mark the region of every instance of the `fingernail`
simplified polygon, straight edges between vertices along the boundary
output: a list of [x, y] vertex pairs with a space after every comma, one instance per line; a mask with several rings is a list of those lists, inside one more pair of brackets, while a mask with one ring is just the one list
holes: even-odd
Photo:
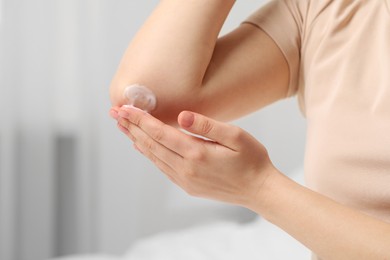
[[180, 121], [181, 126], [182, 126], [186, 128], [188, 128], [192, 126], [194, 122], [194, 114], [190, 112], [183, 112], [181, 115], [181, 123]]

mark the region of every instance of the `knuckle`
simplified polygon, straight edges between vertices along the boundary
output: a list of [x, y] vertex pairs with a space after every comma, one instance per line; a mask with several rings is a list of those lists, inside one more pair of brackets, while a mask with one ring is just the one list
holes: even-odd
[[132, 119], [133, 124], [134, 124], [139, 127], [142, 128], [143, 122], [142, 117], [138, 116], [135, 116], [133, 120]]
[[244, 136], [244, 133], [241, 128], [237, 127], [238, 126], [233, 126], [230, 131], [230, 135], [233, 140], [237, 141], [241, 140]]
[[200, 129], [201, 133], [205, 134], [209, 134], [213, 129], [213, 126], [209, 120], [203, 120], [203, 121], [200, 125]]
[[164, 129], [162, 125], [158, 125], [154, 130], [151, 136], [154, 140], [159, 141], [161, 141], [163, 138], [165, 134]]
[[140, 127], [141, 128], [147, 128], [151, 126], [151, 120], [153, 121], [154, 118], [149, 114], [145, 112], [139, 114], [138, 113], [134, 119], [134, 124]]
[[129, 128], [129, 121], [124, 118], [120, 118], [118, 121], [118, 122], [122, 127]]
[[145, 139], [143, 143], [145, 148], [149, 151], [153, 151], [155, 147], [155, 144], [153, 140], [149, 138]]
[[192, 148], [188, 150], [187, 158], [191, 161], [203, 161], [205, 157], [205, 154], [202, 149], [196, 148]]

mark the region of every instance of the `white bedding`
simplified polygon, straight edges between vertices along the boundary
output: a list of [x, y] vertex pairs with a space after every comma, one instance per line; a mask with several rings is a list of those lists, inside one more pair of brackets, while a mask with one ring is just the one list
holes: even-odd
[[268, 222], [259, 219], [249, 224], [221, 223], [194, 228], [174, 233], [162, 234], [139, 242], [132, 247], [126, 255], [124, 259], [129, 260], [197, 260], [201, 259], [220, 260], [238, 260], [243, 259], [248, 260], [252, 259], [261, 260], [261, 259], [272, 260], [286, 259], [293, 260], [310, 259], [310, 252], [304, 247], [282, 231]]
[[[65, 258], [61, 258], [61, 260], [286, 260], [299, 260], [310, 259], [311, 255], [310, 251], [282, 230], [259, 217], [256, 220], [249, 223], [243, 224], [232, 222], [222, 222], [194, 227], [179, 231], [162, 233], [140, 240], [130, 247], [126, 254], [117, 257], [111, 256], [96, 255], [86, 256], [77, 256]], [[299, 183], [303, 183], [303, 176], [300, 169], [290, 176]]]
[[224, 222], [197, 227], [175, 232], [164, 233], [140, 240], [130, 248], [126, 254], [120, 257], [98, 256], [90, 256], [66, 258], [66, 260], [242, 260], [262, 260], [280, 260], [284, 259], [295, 260], [310, 259], [310, 252], [304, 247], [278, 228], [271, 224], [259, 218], [251, 223], [243, 224]]

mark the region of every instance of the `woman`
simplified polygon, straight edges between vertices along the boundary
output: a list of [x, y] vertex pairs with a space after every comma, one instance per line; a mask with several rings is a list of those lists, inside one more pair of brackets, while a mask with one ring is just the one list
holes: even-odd
[[[241, 205], [258, 213], [296, 238], [314, 252], [314, 258], [329, 259], [390, 259], [390, 136], [390, 25], [390, 0], [377, 1], [357, 0], [280, 0], [272, 1], [253, 14], [239, 27], [225, 36], [217, 39], [219, 32], [233, 4], [234, 0], [162, 0], [131, 43], [123, 58], [111, 85], [112, 117], [118, 120], [118, 126], [134, 143], [136, 148], [155, 163], [171, 180], [192, 195]], [[300, 186], [286, 177], [272, 165], [265, 148], [249, 134], [238, 128], [222, 122], [234, 119], [259, 109], [276, 101], [294, 95], [298, 96], [301, 108], [308, 121], [308, 132], [305, 165], [307, 188]], [[130, 107], [122, 107], [127, 101], [123, 93], [126, 86], [137, 83], [147, 87], [157, 96], [157, 107], [150, 114]], [[187, 135], [173, 126], [178, 126], [192, 133], [206, 137], [206, 140]]]

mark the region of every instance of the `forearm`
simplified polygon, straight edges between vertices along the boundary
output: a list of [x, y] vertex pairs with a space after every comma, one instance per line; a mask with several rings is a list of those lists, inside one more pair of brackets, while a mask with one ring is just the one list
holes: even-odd
[[277, 173], [268, 178], [260, 192], [259, 190], [258, 196], [249, 207], [263, 216], [271, 222], [280, 227], [300, 241], [323, 259], [390, 259], [390, 224], [378, 220], [337, 203], [296, 183], [279, 173]]
[[114, 116], [118, 121], [119, 128], [132, 140], [139, 151], [146, 156], [174, 182], [190, 194], [195, 196], [217, 200], [247, 207], [283, 229], [304, 244], [323, 259], [390, 259], [390, 224], [379, 220], [342, 205], [318, 193], [312, 191], [292, 181], [279, 172], [273, 165], [264, 146], [258, 142], [254, 137], [237, 127], [214, 120], [193, 112], [185, 111], [179, 115], [178, 122], [181, 128], [191, 133], [205, 138], [196, 138], [172, 127], [166, 125], [149, 114], [136, 109], [124, 107]]
[[199, 89], [211, 58], [219, 32], [234, 2], [233, 0], [162, 0], [130, 44], [112, 81], [110, 93], [113, 105], [123, 105], [126, 101], [123, 96], [123, 90], [127, 85], [137, 83], [147, 86], [158, 96], [158, 109], [154, 112], [161, 118], [158, 111], [163, 111], [166, 115], [172, 114], [172, 120], [177, 112], [187, 104], [190, 99]]

